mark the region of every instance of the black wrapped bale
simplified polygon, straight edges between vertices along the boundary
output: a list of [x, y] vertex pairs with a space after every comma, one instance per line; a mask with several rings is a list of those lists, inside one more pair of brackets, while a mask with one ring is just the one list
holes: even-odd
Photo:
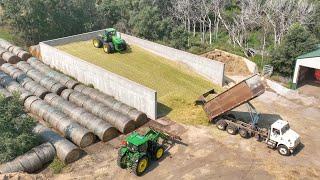
[[54, 147], [51, 143], [47, 142], [47, 143], [42, 144], [32, 149], [23, 155], [22, 155], [18, 157], [12, 161], [1, 165], [0, 168], [0, 174], [17, 172], [21, 172], [21, 171], [25, 172], [32, 173], [39, 170], [54, 159], [56, 152]]
[[34, 133], [40, 136], [43, 141], [52, 143], [55, 148], [57, 156], [60, 160], [66, 164], [72, 163], [73, 162], [79, 159], [80, 157], [81, 150], [75, 145], [69, 141], [62, 137], [60, 135], [41, 124], [37, 124], [35, 128], [33, 130]]
[[62, 110], [62, 111], [80, 124], [92, 131], [94, 134], [98, 136], [100, 140], [105, 141], [111, 140], [112, 139], [118, 136], [119, 134], [116, 128], [111, 125], [100, 118], [97, 117], [83, 109], [72, 103], [53, 93], [50, 94], [49, 94], [45, 97], [45, 101], [51, 105]]
[[85, 128], [84, 128], [77, 123], [72, 120], [65, 114], [56, 108], [53, 107], [49, 105], [44, 101], [38, 98], [36, 101], [34, 97], [31, 97], [27, 98], [24, 104], [26, 108], [36, 115], [42, 118], [47, 122], [55, 129], [60, 132], [63, 136], [69, 139], [80, 147], [86, 147], [90, 145], [94, 142], [94, 135]]
[[33, 57], [32, 57], [27, 60], [27, 61], [30, 65], [39, 71], [59, 82], [63, 85], [69, 88], [69, 89], [73, 89], [76, 85], [80, 84], [80, 83], [67, 76], [52, 69], [48, 66], [37, 59]]
[[66, 99], [87, 110], [93, 114], [101, 118], [109, 123], [115, 127], [121, 132], [124, 133], [128, 133], [134, 130], [135, 128], [135, 122], [128, 117], [119, 112], [115, 111], [109, 107], [97, 101], [93, 100], [88, 96], [76, 91], [74, 91], [70, 93], [70, 90], [64, 90], [68, 92], [66, 93], [62, 92], [62, 97], [68, 97], [70, 98]]
[[148, 121], [147, 116], [146, 114], [132, 107], [117, 100], [113, 97], [103, 93], [98, 90], [94, 89], [95, 88], [88, 87], [84, 85], [78, 85], [73, 89], [84, 94], [97, 101], [101, 102], [110, 107], [116, 111], [118, 111], [122, 113], [135, 121], [137, 126], [140, 126], [144, 124]]

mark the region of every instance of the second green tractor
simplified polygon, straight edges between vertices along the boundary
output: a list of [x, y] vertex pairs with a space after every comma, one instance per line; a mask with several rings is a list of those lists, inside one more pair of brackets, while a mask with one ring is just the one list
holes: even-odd
[[[161, 131], [154, 128], [150, 128], [148, 132], [144, 135], [134, 132], [126, 138], [126, 141], [124, 141], [124, 146], [120, 148], [118, 155], [117, 163], [122, 169], [131, 168], [131, 169], [135, 175], [140, 176], [145, 172], [149, 165], [152, 160], [156, 161], [160, 159], [163, 155], [165, 150], [163, 144], [168, 140], [173, 140], [177, 139], [181, 140], [181, 138], [176, 136], [168, 135], [170, 134]], [[164, 141], [160, 144], [160, 137]]]
[[125, 40], [122, 39], [120, 33], [118, 32], [113, 28], [107, 28], [102, 35], [98, 36], [97, 37], [93, 39], [93, 46], [97, 48], [101, 48], [102, 47], [105, 53], [111, 53], [124, 51], [127, 49], [127, 45], [125, 41]]

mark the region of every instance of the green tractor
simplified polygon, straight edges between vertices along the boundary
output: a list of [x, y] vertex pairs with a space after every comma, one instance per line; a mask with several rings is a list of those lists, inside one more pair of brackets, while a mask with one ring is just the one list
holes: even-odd
[[[126, 141], [122, 142], [124, 146], [119, 149], [117, 163], [120, 168], [124, 169], [131, 168], [135, 175], [140, 176], [145, 172], [149, 165], [152, 159], [155, 161], [160, 159], [163, 155], [165, 150], [163, 145], [169, 140], [181, 140], [181, 138], [159, 129], [153, 128], [155, 127], [150, 127], [149, 131], [144, 135], [134, 132], [126, 138]], [[160, 144], [160, 138], [164, 141]]]
[[122, 51], [126, 50], [127, 46], [126, 42], [121, 37], [120, 33], [118, 32], [113, 28], [107, 28], [102, 35], [98, 36], [97, 37], [93, 39], [93, 46], [97, 48], [101, 48], [102, 47], [105, 53], [121, 52]]

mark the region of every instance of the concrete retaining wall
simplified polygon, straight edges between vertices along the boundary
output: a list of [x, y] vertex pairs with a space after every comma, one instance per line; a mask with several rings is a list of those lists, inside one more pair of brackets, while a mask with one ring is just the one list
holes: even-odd
[[[85, 84], [93, 84], [95, 88], [99, 89], [103, 92], [115, 97], [117, 99], [147, 114], [149, 118], [156, 119], [157, 115], [157, 95], [156, 91], [136, 83], [132, 81], [85, 61], [55, 48], [51, 45], [58, 45], [61, 43], [81, 40], [81, 37], [76, 36], [75, 40], [73, 38], [53, 40], [40, 43], [40, 48], [42, 57], [42, 61], [50, 66], [59, 70], [66, 74], [71, 76], [75, 78], [79, 81]], [[89, 33], [85, 36], [88, 37], [94, 33]]]
[[[121, 34], [123, 39], [125, 39], [128, 44], [133, 44], [138, 46], [144, 49], [157, 55], [176, 62], [184, 63], [193, 70], [200, 75], [206, 78], [212, 82], [219, 85], [223, 85], [224, 75], [224, 63], [219, 62], [183, 51], [179, 50], [159, 44], [132, 36], [125, 34]], [[95, 31], [87, 33], [66, 37], [48, 41], [44, 42], [51, 46], [56, 46], [79, 41], [84, 41], [89, 40], [98, 35], [102, 33], [105, 30], [98, 30], [100, 31]]]

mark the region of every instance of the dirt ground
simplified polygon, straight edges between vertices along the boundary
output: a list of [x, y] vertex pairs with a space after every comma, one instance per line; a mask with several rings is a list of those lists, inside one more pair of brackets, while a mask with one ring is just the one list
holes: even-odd
[[249, 75], [250, 73], [244, 61], [241, 59], [242, 57], [232, 54], [218, 50], [214, 50], [214, 51], [209, 52], [202, 55], [202, 56], [210, 59], [219, 61], [225, 63], [225, 71], [226, 75]]
[[[166, 128], [182, 137], [182, 143], [177, 143], [169, 147], [164, 157], [158, 162], [153, 162], [145, 175], [141, 177], [137, 177], [128, 170], [124, 170], [119, 168], [116, 163], [118, 149], [124, 136], [122, 136], [106, 143], [97, 143], [85, 149], [87, 154], [81, 159], [63, 169], [62, 173], [55, 175], [52, 174], [51, 170], [47, 169], [36, 175], [30, 175], [34, 179], [111, 179], [320, 179], [320, 135], [319, 131], [320, 109], [312, 106], [304, 106], [298, 103], [293, 102], [272, 92], [267, 91], [252, 102], [260, 113], [263, 119], [274, 120], [280, 118], [289, 121], [291, 128], [300, 134], [302, 143], [297, 152], [293, 155], [289, 157], [280, 156], [277, 151], [267, 148], [264, 143], [257, 142], [254, 138], [248, 139], [242, 139], [239, 135], [233, 136], [217, 129], [214, 125], [204, 126], [195, 126], [178, 124], [161, 118], [160, 122], [166, 125]], [[240, 114], [245, 114], [243, 106], [235, 110]], [[139, 131], [143, 131], [147, 128], [140, 128]], [[14, 179], [24, 179], [24, 175], [22, 177]]]

